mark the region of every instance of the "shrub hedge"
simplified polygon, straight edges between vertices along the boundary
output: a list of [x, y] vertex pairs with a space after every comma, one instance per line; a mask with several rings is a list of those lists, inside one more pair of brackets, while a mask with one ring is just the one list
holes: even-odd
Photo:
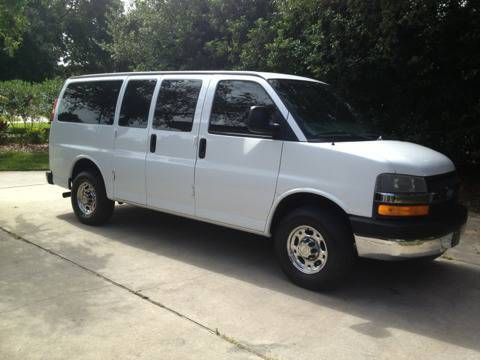
[[20, 80], [13, 80], [0, 82], [0, 143], [29, 143], [36, 144], [48, 142], [49, 124], [44, 122], [45, 118], [49, 118], [55, 98], [57, 97], [62, 84], [62, 79], [50, 79], [40, 83], [31, 83]]

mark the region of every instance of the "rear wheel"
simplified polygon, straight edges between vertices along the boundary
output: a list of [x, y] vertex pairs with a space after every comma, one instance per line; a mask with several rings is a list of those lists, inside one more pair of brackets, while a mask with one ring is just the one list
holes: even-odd
[[83, 223], [90, 225], [99, 225], [104, 223], [109, 220], [113, 212], [114, 206], [114, 202], [107, 198], [104, 184], [100, 175], [85, 171], [78, 174], [73, 181], [72, 186], [71, 201], [74, 212], [79, 220]]
[[327, 289], [339, 285], [351, 268], [355, 258], [353, 242], [353, 236], [348, 223], [338, 212], [331, 209], [313, 207], [309, 206], [296, 209], [281, 220], [274, 233], [276, 252], [282, 268], [286, 275], [296, 284], [309, 289]]

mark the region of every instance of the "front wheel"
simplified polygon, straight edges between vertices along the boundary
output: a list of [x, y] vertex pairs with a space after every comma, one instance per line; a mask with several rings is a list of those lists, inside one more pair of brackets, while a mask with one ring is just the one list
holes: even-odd
[[104, 184], [100, 175], [89, 172], [82, 172], [74, 178], [72, 185], [71, 200], [73, 209], [78, 219], [83, 223], [90, 225], [99, 225], [105, 223], [112, 215], [114, 208], [114, 202], [107, 198]]
[[277, 257], [285, 274], [297, 285], [313, 290], [328, 289], [337, 286], [349, 272], [355, 259], [355, 254], [353, 242], [353, 236], [347, 221], [336, 210], [313, 207], [303, 207], [293, 211], [281, 220], [274, 234]]

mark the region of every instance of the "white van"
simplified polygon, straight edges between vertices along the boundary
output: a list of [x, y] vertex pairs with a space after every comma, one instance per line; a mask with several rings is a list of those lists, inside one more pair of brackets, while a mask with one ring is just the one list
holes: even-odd
[[325, 83], [312, 79], [276, 73], [187, 71], [179, 72], [119, 73], [72, 77], [66, 81], [53, 112], [49, 146], [51, 170], [47, 174], [47, 182], [69, 189], [74, 212], [81, 222], [91, 225], [103, 224], [112, 215], [115, 200], [275, 238], [276, 252], [283, 270], [295, 283], [308, 288], [325, 288], [335, 285], [348, 272], [356, 257], [392, 260], [436, 257], [459, 242], [461, 229], [466, 222], [467, 212], [457, 201], [459, 183], [453, 163], [446, 156], [425, 147], [406, 142], [384, 140], [366, 130], [347, 104], [334, 95]]

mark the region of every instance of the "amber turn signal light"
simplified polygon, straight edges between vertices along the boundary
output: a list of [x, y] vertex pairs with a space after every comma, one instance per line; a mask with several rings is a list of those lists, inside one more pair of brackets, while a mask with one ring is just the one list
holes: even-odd
[[385, 216], [423, 216], [428, 215], [429, 211], [429, 205], [418, 205], [408, 206], [390, 205], [382, 204], [378, 206], [378, 214]]

